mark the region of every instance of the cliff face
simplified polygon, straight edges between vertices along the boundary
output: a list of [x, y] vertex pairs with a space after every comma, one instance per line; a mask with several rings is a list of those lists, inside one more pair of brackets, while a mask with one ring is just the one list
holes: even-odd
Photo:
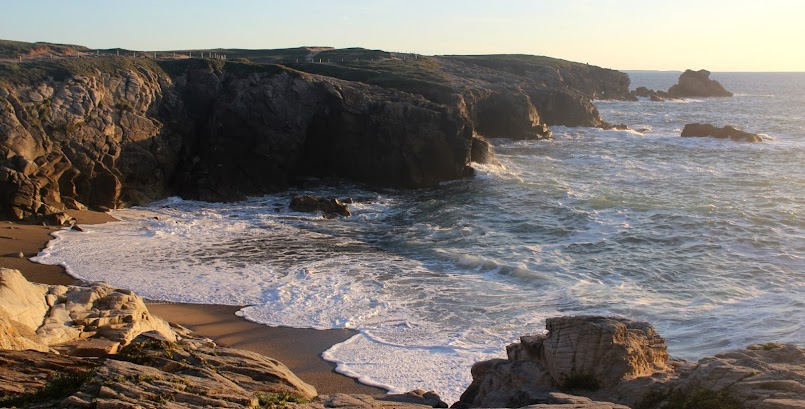
[[462, 117], [421, 97], [353, 82], [309, 75], [277, 68], [277, 72], [269, 74], [253, 73], [245, 77], [225, 76], [219, 86], [221, 93], [208, 110], [208, 120], [197, 140], [196, 153], [182, 177], [189, 182], [181, 186], [181, 191], [206, 200], [231, 200], [236, 197], [283, 188], [298, 175], [337, 176], [375, 185], [411, 187], [432, 186], [443, 180], [455, 179], [469, 175], [470, 153], [473, 141], [472, 128]]
[[185, 121], [182, 101], [175, 92], [170, 78], [161, 73], [143, 69], [70, 77], [63, 80], [48, 79], [25, 84], [0, 86], [0, 157], [8, 159], [0, 164], [0, 184], [3, 194], [3, 210], [9, 218], [22, 219], [38, 213], [45, 214], [63, 210], [66, 203], [73, 207], [80, 206], [77, 202], [114, 208], [124, 203], [142, 203], [164, 195], [164, 188], [173, 175], [184, 134], [182, 125]]
[[138, 66], [121, 59], [108, 71], [96, 70], [59, 79], [47, 76], [38, 80], [0, 85], [0, 158], [0, 184], [2, 211], [7, 218], [22, 219], [84, 205], [114, 207], [146, 203], [173, 193], [209, 200], [236, 200], [246, 195], [281, 189], [300, 176], [340, 176], [377, 185], [415, 187], [436, 185], [439, 181], [464, 177], [471, 173], [469, 166], [473, 137], [471, 124], [458, 114], [421, 97], [372, 86], [297, 72], [283, 67], [217, 63], [195, 60], [158, 65], [144, 61]]
[[609, 70], [540, 57], [518, 56], [401, 58], [389, 53], [367, 50], [327, 50], [329, 62], [341, 54], [341, 63], [292, 63], [287, 66], [213, 60], [112, 57], [41, 59], [35, 62], [0, 64], [0, 216], [17, 220], [88, 206], [114, 208], [145, 203], [173, 194], [204, 200], [225, 201], [282, 189], [304, 176], [336, 176], [380, 186], [407, 187], [433, 186], [442, 181], [471, 175], [470, 162], [494, 160], [483, 136], [522, 139], [550, 138], [548, 125], [606, 126], [589, 98], [605, 96], [619, 99], [628, 89], [628, 76]]

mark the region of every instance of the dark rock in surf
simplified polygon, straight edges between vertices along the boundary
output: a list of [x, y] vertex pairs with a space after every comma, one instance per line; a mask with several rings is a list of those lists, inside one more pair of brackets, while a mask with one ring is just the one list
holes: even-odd
[[664, 101], [670, 99], [675, 99], [668, 92], [655, 90], [647, 88], [648, 87], [641, 86], [632, 91], [631, 91], [630, 95], [634, 97], [634, 100], [638, 100], [638, 98], [647, 98], [654, 102]]
[[494, 163], [496, 162], [493, 151], [490, 144], [482, 137], [478, 136], [474, 136], [473, 139], [471, 151], [471, 161], [477, 163]]
[[292, 197], [289, 207], [292, 210], [300, 212], [322, 212], [327, 217], [332, 217], [336, 216], [349, 217], [351, 214], [346, 204], [337, 199], [328, 199], [310, 195], [300, 195]]
[[718, 128], [710, 124], [702, 124], [695, 123], [693, 124], [686, 124], [681, 134], [682, 137], [711, 137], [723, 139], [727, 139], [728, 138], [736, 141], [751, 142], [762, 142], [763, 139], [759, 135], [739, 130], [731, 126], [726, 126], [722, 128]]
[[718, 81], [709, 79], [710, 72], [706, 70], [692, 71], [694, 70], [686, 70], [680, 77], [677, 84], [668, 89], [668, 94], [672, 97], [676, 98], [707, 97], [731, 97], [734, 93], [727, 91]]

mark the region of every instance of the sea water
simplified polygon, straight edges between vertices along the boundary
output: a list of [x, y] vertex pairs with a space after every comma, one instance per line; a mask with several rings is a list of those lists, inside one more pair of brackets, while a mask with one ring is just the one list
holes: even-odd
[[[338, 371], [393, 390], [434, 389], [448, 402], [455, 401], [471, 380], [470, 367], [475, 361], [505, 357], [504, 347], [523, 334], [543, 332], [545, 318], [573, 314], [610, 314], [651, 322], [668, 341], [670, 355], [690, 360], [755, 343], [777, 341], [805, 344], [805, 74], [713, 74], [737, 96], [731, 98], [657, 102], [596, 102], [605, 120], [625, 124], [642, 132], [553, 127], [553, 141], [493, 140], [499, 165], [478, 165], [474, 178], [445, 183], [437, 188], [409, 191], [372, 189], [337, 182], [223, 205], [170, 198], [146, 207], [114, 211], [119, 223], [83, 227], [85, 232], [61, 231], [38, 258], [39, 262], [65, 265], [75, 277], [108, 282], [156, 300], [246, 305], [238, 315], [267, 325], [320, 328], [354, 328], [360, 334], [326, 351], [324, 357], [338, 364]], [[352, 217], [331, 220], [287, 210], [290, 196], [302, 193], [355, 198]], [[731, 125], [765, 135], [762, 144], [679, 136], [683, 125], [692, 122]], [[632, 72], [633, 85], [667, 90], [680, 73]]]

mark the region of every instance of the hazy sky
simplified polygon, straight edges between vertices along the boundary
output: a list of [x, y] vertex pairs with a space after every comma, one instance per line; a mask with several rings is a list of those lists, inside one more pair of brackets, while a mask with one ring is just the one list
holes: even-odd
[[70, 43], [96, 48], [119, 47], [142, 50], [194, 49], [205, 48], [279, 48], [318, 45], [374, 48], [432, 54], [524, 53], [550, 56], [619, 69], [651, 69], [674, 70], [706, 68], [712, 71], [805, 71], [805, 0], [489, 0], [302, 0], [267, 1], [233, 0], [116, 1], [112, 0], [0, 0], [0, 39]]

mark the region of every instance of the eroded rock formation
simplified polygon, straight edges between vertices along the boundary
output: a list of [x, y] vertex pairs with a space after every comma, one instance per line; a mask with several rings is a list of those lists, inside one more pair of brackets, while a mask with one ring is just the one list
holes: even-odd
[[[116, 289], [102, 283], [83, 286], [52, 286], [30, 283], [16, 270], [0, 268], [0, 344], [5, 349], [31, 349], [47, 351], [53, 348], [86, 350], [106, 349], [112, 352], [124, 346], [141, 333], [152, 331], [157, 332], [170, 341], [176, 341], [179, 337], [169, 324], [149, 313], [142, 299], [127, 290]], [[86, 340], [96, 340], [87, 344]]]
[[736, 409], [787, 409], [805, 406], [805, 350], [792, 345], [769, 344], [750, 346], [746, 350], [730, 352], [703, 359], [696, 363], [668, 359], [665, 342], [648, 323], [608, 317], [581, 316], [547, 319], [547, 335], [522, 336], [521, 341], [507, 347], [508, 359], [498, 359], [476, 363], [472, 368], [473, 382], [454, 407], [520, 407], [537, 404], [547, 404], [560, 390], [600, 402], [612, 402], [613, 407], [638, 407], [646, 409], [657, 409], [673, 403], [673, 407], [695, 407], [706, 402]]

